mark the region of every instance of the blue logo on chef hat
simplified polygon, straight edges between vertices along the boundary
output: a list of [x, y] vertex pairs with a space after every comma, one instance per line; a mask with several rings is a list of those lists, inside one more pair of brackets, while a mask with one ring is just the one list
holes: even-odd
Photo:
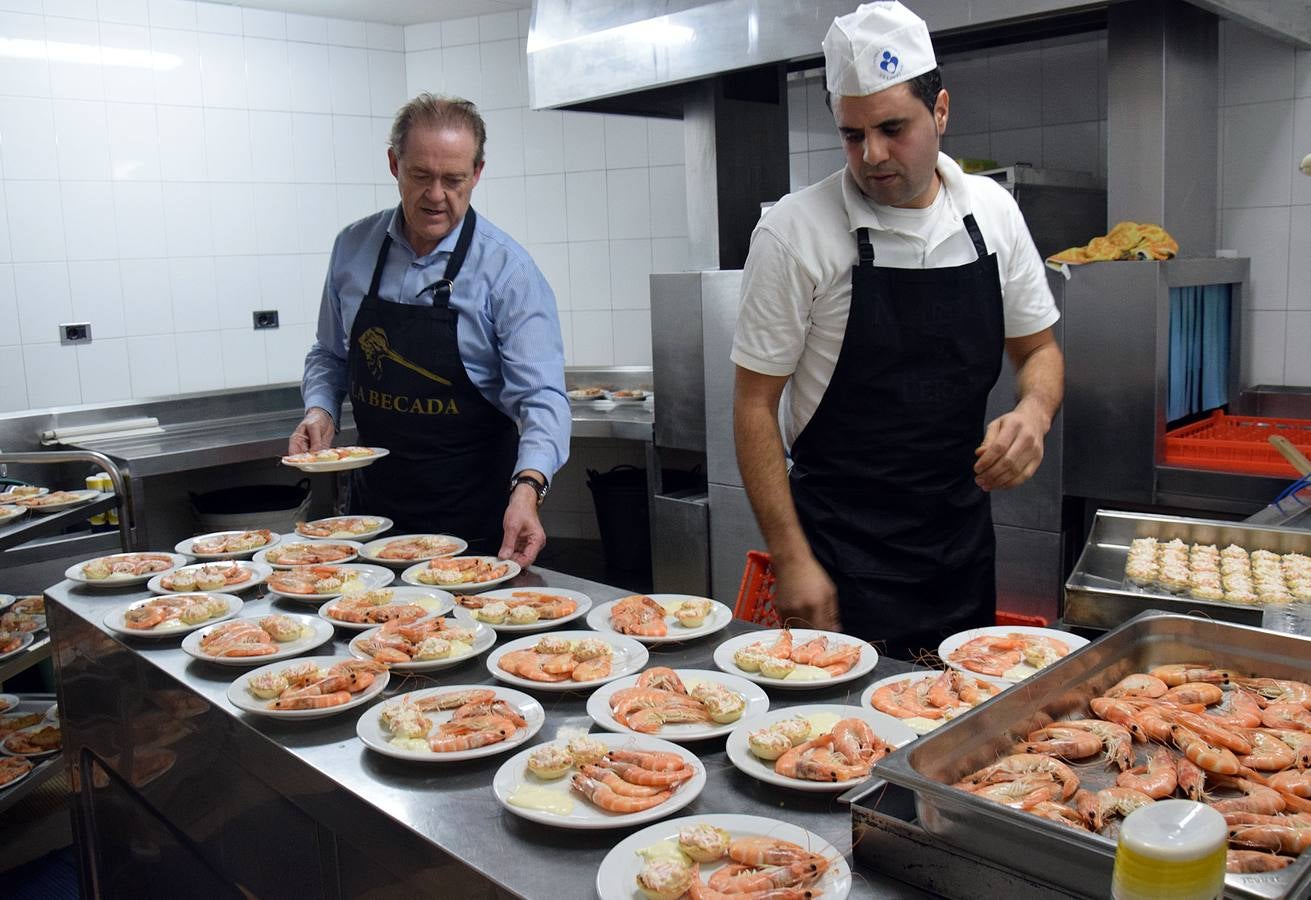
[[887, 48], [882, 51], [879, 62], [879, 68], [886, 77], [892, 77], [896, 75], [900, 67], [900, 62], [899, 58], [896, 54], [895, 48]]

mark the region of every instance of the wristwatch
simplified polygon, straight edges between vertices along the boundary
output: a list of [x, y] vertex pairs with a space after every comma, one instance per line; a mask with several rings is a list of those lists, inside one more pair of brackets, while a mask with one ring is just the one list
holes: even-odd
[[526, 484], [532, 487], [537, 496], [537, 505], [540, 506], [544, 500], [549, 490], [549, 483], [534, 476], [522, 473], [513, 477], [511, 481], [509, 490], [512, 493], [516, 487], [522, 484]]

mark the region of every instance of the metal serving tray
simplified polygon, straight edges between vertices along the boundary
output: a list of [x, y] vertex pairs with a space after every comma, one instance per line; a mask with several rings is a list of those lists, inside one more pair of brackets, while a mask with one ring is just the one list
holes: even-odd
[[1311, 555], [1311, 531], [1281, 527], [1245, 525], [1233, 522], [1099, 510], [1083, 551], [1065, 586], [1065, 609], [1063, 619], [1066, 624], [1101, 629], [1110, 629], [1147, 610], [1154, 609], [1183, 614], [1196, 614], [1214, 619], [1260, 627], [1264, 607], [1198, 600], [1184, 595], [1175, 595], [1156, 588], [1141, 588], [1127, 581], [1124, 574], [1130, 542], [1137, 537], [1154, 537], [1160, 540], [1180, 539], [1188, 543], [1214, 544], [1221, 548], [1233, 543], [1250, 551], [1264, 549], [1280, 553], [1296, 552]]
[[[1099, 695], [1125, 675], [1163, 664], [1204, 660], [1270, 677], [1311, 681], [1311, 639], [1200, 618], [1148, 611], [971, 711], [879, 761], [878, 772], [885, 780], [914, 790], [918, 822], [925, 831], [966, 850], [1053, 883], [1077, 895], [1109, 897], [1115, 844], [1105, 837], [1075, 830], [977, 797], [950, 786], [961, 777], [1006, 755], [1013, 742], [1037, 727], [1085, 712], [1089, 698]], [[1279, 873], [1226, 876], [1226, 897], [1275, 899], [1311, 893], [1311, 856], [1310, 852]]]

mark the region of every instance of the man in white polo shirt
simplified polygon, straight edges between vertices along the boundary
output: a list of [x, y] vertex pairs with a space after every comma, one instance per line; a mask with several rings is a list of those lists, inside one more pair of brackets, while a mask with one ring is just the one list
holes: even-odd
[[[1063, 392], [1063, 359], [1050, 329], [1058, 317], [1039, 256], [1013, 198], [991, 179], [966, 175], [939, 147], [950, 109], [925, 22], [898, 2], [877, 2], [835, 20], [823, 42], [828, 91], [848, 162], [844, 170], [786, 197], [765, 214], [752, 236], [732, 357], [736, 367], [734, 427], [740, 470], [776, 570], [779, 611], [798, 622], [885, 642], [889, 654], [905, 658], [935, 647], [945, 634], [992, 623], [995, 606], [995, 544], [987, 491], [1022, 485], [1041, 463], [1044, 439]], [[1012, 411], [985, 425], [986, 399], [1000, 372], [1004, 348], [1017, 372], [1017, 403]]]

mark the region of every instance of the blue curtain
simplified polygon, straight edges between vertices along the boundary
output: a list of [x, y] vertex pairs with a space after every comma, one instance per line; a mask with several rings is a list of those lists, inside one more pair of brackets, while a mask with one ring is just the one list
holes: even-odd
[[1170, 288], [1170, 314], [1167, 421], [1173, 422], [1190, 415], [1218, 408], [1228, 402], [1227, 389], [1229, 376], [1231, 284]]

